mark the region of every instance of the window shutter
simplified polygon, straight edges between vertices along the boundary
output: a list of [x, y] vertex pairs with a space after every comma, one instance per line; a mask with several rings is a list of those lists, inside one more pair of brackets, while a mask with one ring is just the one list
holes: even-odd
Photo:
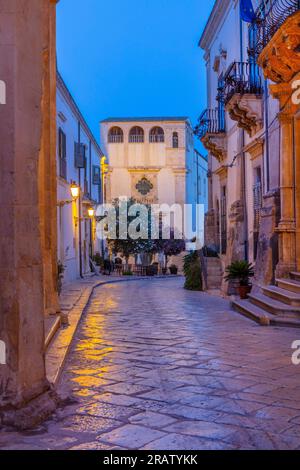
[[93, 184], [96, 185], [100, 185], [101, 183], [101, 176], [100, 167], [96, 166], [93, 166]]
[[84, 144], [76, 143], [75, 141], [75, 151], [74, 149], [75, 157], [75, 167], [78, 168], [85, 168], [86, 165], [85, 148]]

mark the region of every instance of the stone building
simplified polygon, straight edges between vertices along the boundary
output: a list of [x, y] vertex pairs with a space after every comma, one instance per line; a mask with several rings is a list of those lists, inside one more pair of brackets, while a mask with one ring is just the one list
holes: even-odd
[[[140, 202], [150, 204], [180, 204], [182, 208], [186, 204], [206, 203], [206, 180], [205, 159], [200, 154], [195, 152], [193, 131], [188, 118], [184, 117], [162, 117], [160, 118], [115, 118], [107, 119], [101, 122], [101, 146], [109, 161], [109, 170], [106, 180], [106, 201], [110, 202], [119, 196], [131, 197]], [[202, 190], [199, 184], [201, 177]]]
[[[103, 155], [98, 144], [62, 78], [58, 72], [57, 79], [57, 189], [58, 205], [57, 210], [58, 232], [58, 260], [65, 266], [64, 281], [68, 282], [90, 273], [90, 257], [101, 249], [100, 242], [96, 236], [96, 226], [94, 217], [89, 217], [88, 212], [90, 208], [96, 209], [96, 205], [100, 203], [102, 198], [100, 162]], [[71, 186], [75, 184], [80, 190], [79, 198], [71, 200]]]
[[[208, 107], [200, 116], [196, 132], [209, 152], [209, 208], [206, 218], [206, 242], [217, 246], [224, 267], [235, 259], [247, 259], [256, 265], [255, 284], [260, 287], [271, 284], [284, 285], [279, 279], [297, 275], [290, 272], [300, 271], [300, 203], [299, 106], [293, 103], [293, 85], [299, 76], [300, 62], [297, 47], [299, 43], [299, 3], [295, 0], [269, 2], [253, 2], [255, 12], [251, 18], [245, 18], [240, 9], [241, 1], [217, 0], [198, 45], [204, 50], [207, 69], [208, 97]], [[280, 294], [280, 288], [274, 287], [271, 292], [266, 288], [263, 293], [272, 297]]]

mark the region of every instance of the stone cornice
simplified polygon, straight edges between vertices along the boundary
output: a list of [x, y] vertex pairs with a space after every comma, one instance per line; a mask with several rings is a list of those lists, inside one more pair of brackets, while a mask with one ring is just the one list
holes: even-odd
[[228, 174], [228, 167], [224, 165], [222, 165], [222, 166], [218, 168], [215, 172], [215, 174], [219, 176], [220, 180], [226, 179]]
[[201, 48], [207, 52], [210, 48], [212, 41], [217, 34], [222, 23], [225, 19], [227, 13], [232, 3], [237, 0], [216, 0], [214, 7], [203, 32], [198, 45]]
[[130, 167], [125, 169], [130, 173], [157, 173], [161, 171], [162, 169], [162, 167]]
[[244, 147], [244, 152], [246, 152], [250, 154], [251, 158], [251, 160], [253, 160], [263, 155], [264, 144], [265, 140], [264, 138], [257, 138]]

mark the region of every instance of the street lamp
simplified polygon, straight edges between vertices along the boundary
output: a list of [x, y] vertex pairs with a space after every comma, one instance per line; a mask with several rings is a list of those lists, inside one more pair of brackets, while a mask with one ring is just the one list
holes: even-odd
[[75, 185], [77, 184], [73, 182], [71, 185], [70, 189], [72, 197], [74, 200], [78, 199], [78, 198], [80, 194], [80, 189], [78, 185]]
[[89, 207], [87, 213], [88, 211], [88, 216], [92, 219], [94, 217], [95, 211], [93, 207]]
[[80, 196], [80, 187], [74, 182], [73, 181], [70, 187], [70, 190], [72, 198], [72, 200], [62, 200], [57, 202], [57, 206], [62, 207], [66, 205], [71, 204], [77, 200]]

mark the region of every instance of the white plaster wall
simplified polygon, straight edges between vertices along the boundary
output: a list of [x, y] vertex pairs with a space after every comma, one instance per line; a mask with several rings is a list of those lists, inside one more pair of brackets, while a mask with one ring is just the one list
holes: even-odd
[[[78, 118], [63, 91], [58, 86], [57, 93], [57, 132], [60, 127], [66, 135], [67, 163], [67, 178], [65, 180], [59, 176], [58, 141], [57, 144], [57, 183], [58, 201], [71, 201], [70, 185], [72, 181], [79, 185], [79, 171], [75, 168], [74, 161], [74, 145], [78, 140]], [[58, 216], [58, 259], [62, 261], [65, 266], [65, 271], [64, 282], [68, 282], [74, 280], [79, 277], [79, 225], [75, 223], [75, 217], [78, 217], [78, 201], [57, 208]], [[80, 140], [87, 146], [86, 150], [87, 162], [87, 178], [91, 201], [99, 202], [99, 186], [92, 183], [92, 171], [93, 165], [99, 166], [101, 155], [99, 151], [91, 140], [83, 121], [80, 118], [81, 124]], [[90, 221], [85, 222], [81, 222], [83, 272], [87, 274], [90, 270], [89, 265]], [[84, 188], [84, 170], [81, 168], [81, 183], [82, 195]], [[94, 240], [94, 250], [99, 249], [99, 243]], [[86, 215], [83, 206], [82, 215]], [[91, 146], [91, 156], [90, 153], [90, 144]]]

